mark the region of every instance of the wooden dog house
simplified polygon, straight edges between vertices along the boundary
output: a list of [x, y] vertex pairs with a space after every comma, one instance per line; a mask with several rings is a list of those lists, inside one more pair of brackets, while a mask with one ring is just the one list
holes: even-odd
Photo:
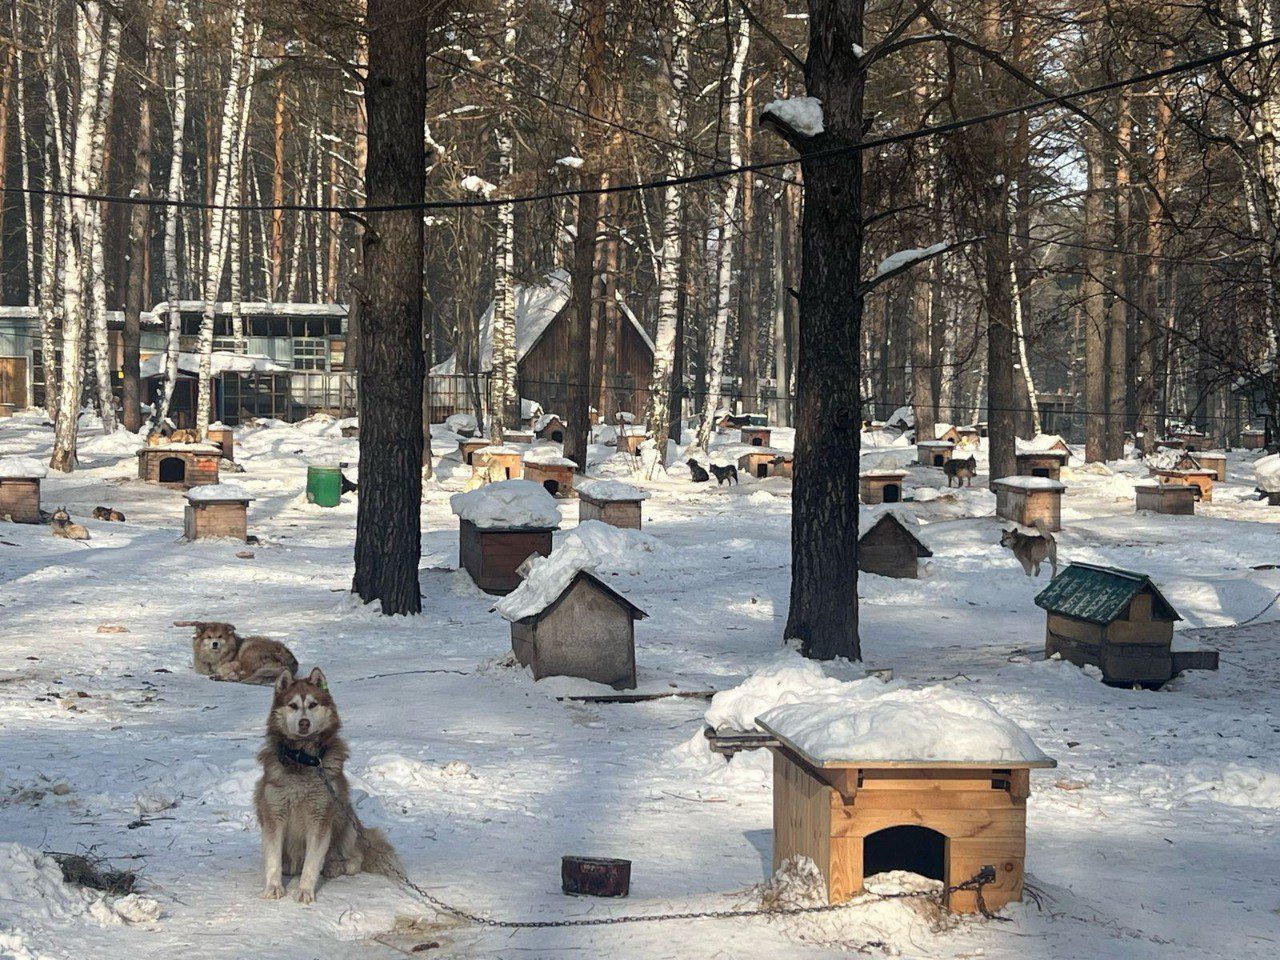
[[41, 523], [40, 506], [40, 482], [47, 474], [47, 468], [42, 462], [30, 457], [10, 456], [0, 458], [0, 518], [16, 523], [37, 524]]
[[542, 487], [527, 480], [507, 480], [486, 484], [478, 489], [453, 495], [450, 500], [452, 512], [459, 517], [459, 562], [480, 589], [492, 594], [507, 594], [520, 584], [518, 569], [531, 555], [548, 556], [552, 550], [552, 532], [558, 528], [560, 513], [557, 503]]
[[642, 529], [642, 504], [648, 495], [644, 491], [629, 484], [612, 480], [586, 480], [577, 485], [577, 494], [579, 502], [579, 523], [595, 519], [622, 529]]
[[1265, 445], [1266, 441], [1265, 439], [1266, 435], [1264, 430], [1256, 428], [1247, 428], [1241, 432], [1240, 438], [1241, 446], [1246, 449], [1262, 449]]
[[505, 474], [505, 479], [520, 479], [523, 474], [523, 450], [503, 444], [499, 446], [486, 446], [473, 451], [471, 461], [474, 474], [495, 466], [503, 470]]
[[963, 425], [954, 427], [958, 436], [957, 446], [963, 449], [976, 449], [980, 446], [978, 429], [976, 425]]
[[769, 447], [771, 443], [771, 429], [767, 427], [743, 426], [740, 430], [740, 437], [741, 443], [751, 446]]
[[765, 447], [748, 451], [738, 458], [738, 471], [757, 478], [776, 477], [793, 478], [793, 456]]
[[874, 519], [858, 539], [858, 566], [860, 571], [888, 577], [914, 579], [918, 577], [918, 559], [932, 557], [932, 552], [917, 536], [910, 523], [896, 511], [886, 510]]
[[1024, 526], [1034, 526], [1037, 519], [1042, 518], [1051, 532], [1061, 530], [1061, 498], [1067, 487], [1059, 481], [1043, 477], [1015, 476], [996, 480], [991, 484], [997, 497], [996, 515]]
[[346, 418], [338, 422], [338, 426], [342, 437], [347, 438], [359, 438], [360, 433], [358, 419], [356, 418]]
[[917, 449], [917, 461], [923, 465], [942, 468], [952, 455], [956, 444], [953, 440], [929, 440], [916, 443]]
[[1199, 431], [1179, 431], [1171, 434], [1171, 438], [1180, 441], [1183, 448], [1191, 452], [1199, 452], [1210, 445], [1210, 438], [1205, 434]]
[[463, 463], [470, 466], [475, 466], [474, 459], [475, 452], [492, 445], [489, 439], [481, 437], [465, 438], [459, 443], [458, 451]]
[[243, 541], [247, 539], [247, 504], [255, 498], [238, 485], [220, 483], [193, 488], [185, 494], [187, 501], [184, 520], [184, 537], [188, 540], [211, 538], [231, 538]]
[[954, 425], [943, 423], [939, 423], [934, 426], [935, 435], [933, 439], [939, 441], [947, 441], [954, 445], [958, 445], [961, 440], [961, 435], [959, 429]]
[[559, 416], [552, 414], [548, 415], [544, 414], [534, 419], [531, 424], [533, 434], [539, 439], [546, 440], [558, 443], [563, 443], [565, 439], [566, 426]]
[[1186, 451], [1175, 459], [1173, 469], [1184, 471], [1196, 471], [1203, 470], [1212, 472], [1216, 481], [1223, 482], [1227, 481], [1226, 458], [1225, 453], [1200, 451], [1196, 452]]
[[1121, 686], [1160, 686], [1183, 669], [1217, 669], [1217, 652], [1200, 650], [1172, 651], [1173, 624], [1182, 618], [1146, 574], [1083, 563], [1072, 562], [1035, 599], [1035, 604], [1046, 611], [1046, 657], [1058, 656], [1078, 665], [1091, 665], [1101, 669], [1104, 683]]
[[1188, 484], [1165, 483], [1147, 481], [1135, 486], [1136, 510], [1171, 515], [1193, 515], [1196, 496], [1196, 488]]
[[[816, 863], [825, 880], [830, 904], [846, 902], [862, 890], [865, 878], [891, 869], [904, 869], [941, 881], [946, 889], [972, 879], [988, 866], [994, 868], [994, 880], [981, 888], [984, 904], [993, 911], [1021, 898], [1026, 856], [1026, 805], [1030, 792], [1030, 769], [1057, 766], [1052, 759], [974, 762], [861, 759], [819, 759], [794, 744], [783, 731], [759, 719], [756, 725], [777, 740], [773, 747], [774, 823], [773, 864], [775, 871], [787, 860], [803, 856]], [[955, 913], [975, 913], [979, 908], [977, 895], [971, 888], [945, 893], [946, 908]]]
[[624, 424], [620, 426], [617, 438], [617, 446], [618, 452], [624, 452], [634, 457], [638, 455], [639, 448], [649, 438], [644, 426], [632, 426]]
[[503, 435], [504, 443], [515, 445], [529, 445], [533, 443], [536, 435], [530, 430], [505, 430]]
[[1198, 490], [1197, 499], [1203, 502], [1212, 502], [1213, 484], [1216, 477], [1216, 470], [1204, 469], [1157, 469], [1152, 472], [1161, 483], [1176, 483], [1192, 485]]
[[859, 474], [860, 497], [863, 503], [869, 505], [901, 502], [903, 498], [903, 481], [907, 475], [906, 471], [888, 470], [871, 470]]
[[[525, 615], [511, 621], [512, 650], [520, 664], [531, 668], [535, 680], [553, 676], [576, 677], [622, 689], [634, 689], [636, 685], [634, 622], [647, 617], [645, 613], [590, 572], [578, 570], [569, 582], [543, 606], [536, 610], [518, 609]], [[499, 603], [498, 611], [505, 614], [513, 606]], [[520, 596], [514, 595], [508, 599], [516, 602]]]
[[539, 484], [553, 496], [563, 498], [573, 497], [575, 493], [575, 472], [578, 466], [574, 461], [544, 449], [533, 450], [524, 455], [523, 474], [525, 479]]
[[145, 481], [168, 486], [187, 488], [202, 485], [218, 483], [222, 451], [220, 447], [210, 444], [185, 444], [147, 445], [137, 452], [139, 478]]
[[1062, 467], [1068, 459], [1069, 454], [1061, 451], [1053, 450], [1030, 452], [1020, 452], [1015, 454], [1017, 472], [1020, 476], [1043, 477], [1055, 480], [1060, 480]]

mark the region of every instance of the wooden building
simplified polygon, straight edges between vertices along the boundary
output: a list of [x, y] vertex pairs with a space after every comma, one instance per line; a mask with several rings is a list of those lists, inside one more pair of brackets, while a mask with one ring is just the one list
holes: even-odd
[[636, 685], [634, 622], [647, 616], [644, 612], [588, 571], [578, 570], [569, 582], [545, 607], [511, 622], [512, 649], [518, 661], [531, 669], [535, 680], [553, 676], [576, 677], [622, 689], [634, 689]]
[[956, 443], [950, 440], [917, 441], [917, 459], [920, 464], [941, 468], [952, 456]]
[[950, 442], [953, 446], [959, 444], [962, 438], [960, 431], [956, 426], [948, 423], [938, 423], [934, 425], [934, 435], [933, 440], [944, 441]]
[[1173, 626], [1181, 617], [1146, 574], [1076, 562], [1069, 564], [1035, 599], [1035, 604], [1046, 611], [1046, 657], [1058, 656], [1078, 665], [1091, 665], [1101, 669], [1104, 682], [1113, 685], [1158, 687], [1183, 669], [1217, 669], [1217, 654], [1209, 650], [1172, 651]]
[[[524, 285], [516, 287], [517, 394], [548, 410], [568, 411], [570, 383], [575, 377], [571, 369], [568, 342], [570, 303], [570, 277], [567, 271], [557, 269], [540, 285]], [[615, 338], [617, 354], [609, 359], [601, 397], [591, 398], [597, 407], [603, 398], [602, 421], [612, 423], [616, 411], [644, 409], [653, 368], [654, 344], [638, 318], [622, 300], [617, 301]], [[455, 354], [431, 369], [431, 420], [437, 423], [454, 410], [455, 381], [471, 372], [461, 367]], [[492, 369], [494, 304], [490, 304], [480, 321], [477, 351], [479, 373], [486, 376]]]
[[1197, 499], [1203, 502], [1212, 502], [1214, 480], [1217, 474], [1215, 470], [1199, 468], [1195, 469], [1158, 469], [1152, 471], [1154, 476], [1162, 483], [1175, 483], [1186, 484], [1194, 486], [1198, 492]]
[[0, 458], [0, 518], [16, 523], [37, 524], [41, 523], [40, 506], [40, 491], [41, 481], [47, 474], [47, 469], [43, 462], [30, 457], [11, 456]]
[[1186, 450], [1174, 460], [1173, 468], [1177, 470], [1188, 471], [1208, 470], [1213, 472], [1215, 481], [1223, 482], [1227, 480], [1226, 458], [1225, 453], [1218, 452], [1198, 451], [1194, 452]]
[[918, 559], [932, 557], [932, 552], [919, 538], [912, 528], [914, 524], [909, 522], [897, 511], [885, 510], [872, 520], [858, 539], [858, 566], [860, 571], [888, 577], [914, 579], [918, 577]]
[[575, 462], [558, 454], [555, 450], [544, 447], [531, 449], [524, 455], [523, 470], [523, 478], [539, 484], [553, 496], [561, 498], [567, 498], [575, 496], [575, 472], [578, 466]]
[[767, 427], [745, 426], [740, 429], [740, 443], [751, 446], [769, 447], [771, 443], [771, 429]]
[[638, 530], [642, 528], [642, 503], [649, 496], [645, 491], [620, 481], [595, 479], [578, 482], [576, 490], [579, 502], [579, 521], [596, 520], [621, 528]]
[[143, 446], [137, 453], [139, 478], [145, 481], [170, 486], [186, 488], [218, 483], [222, 449], [214, 444], [184, 443]]
[[1022, 897], [1026, 851], [1026, 805], [1030, 792], [1030, 769], [1057, 766], [1052, 759], [961, 762], [843, 758], [836, 760], [815, 758], [788, 739], [785, 732], [760, 719], [756, 724], [772, 737], [774, 805], [773, 867], [775, 871], [788, 859], [804, 856], [813, 861], [825, 878], [829, 903], [844, 903], [863, 890], [864, 878], [894, 869], [905, 870], [942, 882], [946, 907], [954, 913], [975, 913], [981, 908], [973, 889], [950, 891], [989, 866], [994, 868], [994, 880], [981, 888], [984, 905], [993, 911]]
[[763, 447], [754, 449], [739, 457], [737, 465], [740, 473], [759, 478], [775, 477], [793, 478], [793, 455]]
[[547, 556], [551, 554], [553, 528], [508, 527], [504, 528], [480, 527], [471, 521], [459, 518], [459, 556], [461, 565], [480, 589], [490, 594], [501, 595], [509, 593], [519, 585], [520, 579], [517, 570], [530, 555], [536, 554]]
[[247, 539], [247, 505], [255, 498], [238, 485], [220, 483], [196, 487], [184, 494], [187, 500], [184, 519], [184, 537], [188, 540], [211, 538], [231, 538], [243, 541]]
[[520, 479], [523, 475], [523, 457], [524, 451], [519, 448], [504, 444], [499, 446], [490, 445], [474, 450], [471, 457], [473, 475], [484, 470], [495, 466], [501, 469], [506, 475], [498, 479]]
[[461, 460], [465, 465], [475, 466], [475, 453], [492, 445], [489, 439], [481, 437], [465, 438], [459, 442], [458, 451]]
[[552, 414], [541, 414], [531, 421], [531, 431], [537, 439], [558, 443], [564, 443], [566, 426], [559, 416]]
[[863, 504], [870, 505], [901, 502], [903, 498], [903, 482], [907, 474], [907, 471], [891, 470], [870, 470], [860, 473], [859, 479], [861, 500]]
[[1135, 509], [1140, 512], [1146, 511], [1160, 514], [1179, 515], [1193, 515], [1196, 496], [1196, 488], [1189, 485], [1146, 481], [1135, 486]]
[[997, 497], [996, 515], [1024, 526], [1034, 526], [1037, 519], [1043, 519], [1051, 532], [1061, 530], [1061, 498], [1066, 489], [1065, 485], [1058, 481], [1043, 477], [1013, 476], [993, 481], [992, 486]]

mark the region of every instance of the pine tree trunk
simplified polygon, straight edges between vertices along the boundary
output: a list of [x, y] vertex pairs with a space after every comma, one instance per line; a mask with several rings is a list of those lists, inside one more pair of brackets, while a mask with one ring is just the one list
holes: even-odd
[[[118, 426], [113, 393], [107, 315], [106, 263], [104, 239], [103, 208], [101, 204], [93, 203], [85, 206], [86, 217], [84, 231], [89, 258], [86, 273], [89, 284], [90, 329], [96, 398], [104, 434], [113, 434]], [[98, 193], [106, 192], [106, 137], [119, 58], [120, 24], [115, 18], [103, 16], [101, 29], [102, 61], [97, 100], [89, 148], [94, 170], [90, 177], [91, 191]]]
[[[1164, 248], [1165, 215], [1156, 193], [1148, 189], [1146, 196], [1147, 229], [1143, 238], [1146, 250], [1141, 276], [1142, 292], [1136, 349], [1136, 433], [1141, 434], [1139, 442], [1142, 452], [1155, 451], [1154, 442], [1157, 438], [1157, 404], [1159, 397], [1157, 373], [1159, 346], [1162, 339], [1160, 289]], [[1153, 121], [1151, 180], [1154, 187], [1162, 196], [1165, 192], [1169, 173], [1168, 141], [1172, 110], [1162, 91], [1157, 90]], [[1161, 57], [1161, 66], [1167, 66], [1172, 62], [1173, 50], [1166, 50]]]
[[1085, 345], [1085, 407], [1086, 461], [1101, 462], [1107, 459], [1106, 411], [1108, 402], [1107, 377], [1107, 314], [1102, 280], [1105, 268], [1104, 255], [1101, 248], [1106, 242], [1104, 228], [1103, 191], [1105, 187], [1105, 163], [1095, 134], [1086, 128], [1082, 137], [1082, 146], [1086, 155], [1087, 173], [1084, 212], [1083, 241], [1087, 248], [1082, 253], [1083, 269], [1080, 284]]

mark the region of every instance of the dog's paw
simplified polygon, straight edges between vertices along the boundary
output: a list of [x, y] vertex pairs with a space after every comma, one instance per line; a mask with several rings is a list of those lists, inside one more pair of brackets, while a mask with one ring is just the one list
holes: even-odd
[[311, 888], [306, 888], [300, 887], [295, 894], [295, 898], [299, 904], [309, 905], [315, 903], [315, 890]]
[[284, 897], [285, 891], [283, 885], [276, 883], [266, 885], [262, 893], [262, 899], [269, 900], [278, 900]]

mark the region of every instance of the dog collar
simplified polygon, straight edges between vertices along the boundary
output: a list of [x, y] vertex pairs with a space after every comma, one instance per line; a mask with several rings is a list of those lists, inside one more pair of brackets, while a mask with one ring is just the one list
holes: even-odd
[[326, 748], [322, 748], [316, 756], [299, 749], [288, 748], [283, 742], [278, 745], [278, 758], [283, 762], [290, 761], [296, 764], [312, 767], [319, 767], [327, 751]]

